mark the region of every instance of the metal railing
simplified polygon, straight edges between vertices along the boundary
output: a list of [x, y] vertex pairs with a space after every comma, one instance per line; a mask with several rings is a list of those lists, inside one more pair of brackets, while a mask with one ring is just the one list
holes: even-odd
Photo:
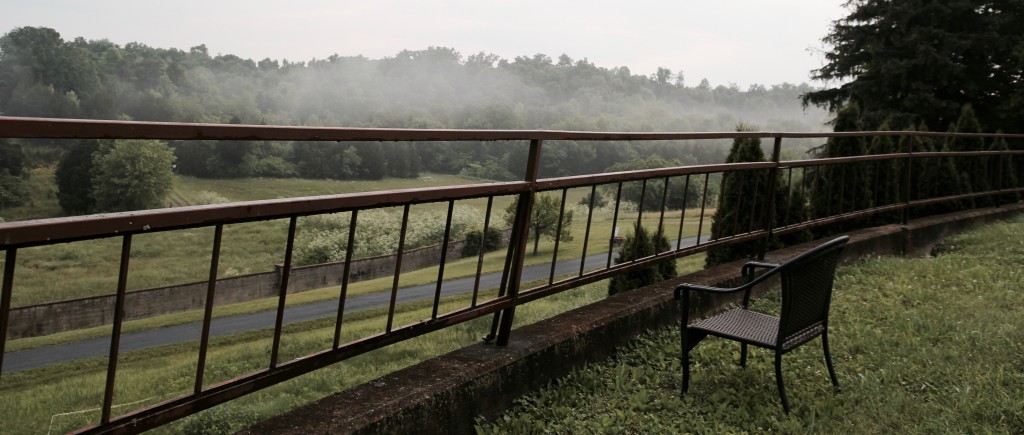
[[[623, 273], [723, 246], [743, 242], [762, 243], [761, 254], [773, 237], [884, 214], [897, 214], [904, 223], [912, 209], [935, 204], [949, 204], [982, 197], [1000, 198], [1024, 192], [1024, 160], [1022, 151], [914, 152], [913, 141], [965, 136], [1022, 140], [1024, 135], [905, 132], [811, 133], [740, 132], [720, 133], [606, 133], [602, 132], [367, 129], [94, 121], [0, 117], [0, 138], [317, 141], [528, 141], [529, 156], [522, 181], [489, 183], [257, 201], [16, 222], [0, 223], [0, 250], [5, 251], [0, 309], [0, 365], [2, 369], [12, 294], [18, 290], [14, 279], [19, 251], [33, 247], [101, 239], [121, 239], [112, 327], [100, 419], [95, 425], [80, 429], [82, 433], [125, 433], [152, 428], [358, 355], [484, 316], [494, 316], [489, 337], [499, 346], [509, 343], [516, 306]], [[212, 228], [208, 285], [192, 392], [118, 416], [113, 413], [133, 237], [142, 234], [183, 231], [196, 228]], [[402, 210], [402, 223], [384, 327], [376, 334], [343, 343], [342, 329], [349, 289], [349, 269], [342, 272], [331, 346], [290, 361], [280, 360], [283, 323], [298, 220], [306, 216], [350, 212], [345, 265], [351, 263], [361, 211], [395, 206]], [[279, 219], [288, 220], [285, 253], [269, 360], [263, 369], [208, 386], [204, 381], [224, 228], [243, 223]], [[447, 256], [442, 253], [429, 318], [407, 324], [395, 324], [404, 246], [411, 206], [436, 203], [447, 207], [447, 221], [441, 251], [447, 251], [454, 204], [460, 201], [487, 201], [483, 230], [495, 225], [495, 199], [517, 201], [498, 291], [489, 299], [481, 288], [483, 248], [478, 255], [472, 296], [464, 306], [446, 313], [440, 311]], [[538, 174], [546, 141], [697, 141], [738, 139], [771, 139], [770, 161], [677, 167], [541, 179]], [[561, 237], [557, 228], [549, 273], [533, 288], [522, 288], [532, 209], [539, 195], [551, 195], [560, 201], [559, 228], [564, 220], [569, 190], [590, 191], [581, 257], [570, 273], [556, 271]], [[900, 180], [897, 196], [875, 193], [869, 208], [831, 210], [814, 218], [776, 225], [779, 208], [822, 188], [819, 182], [827, 168], [871, 169], [877, 181], [884, 176]], [[657, 235], [674, 240], [673, 246], [646, 257], [614, 264], [615, 233], [595, 235], [599, 247], [590, 243], [598, 190], [615, 193], [611, 226], [657, 214]], [[1008, 168], [1018, 175], [1016, 183], [1001, 169], [972, 174], [992, 180], [990, 191], [922, 196], [913, 184], [915, 163], [928, 164], [942, 158], [981, 159], [987, 168]], [[881, 155], [787, 161], [780, 160], [783, 139], [890, 136], [904, 139], [904, 151]], [[741, 184], [750, 182], [761, 199], [742, 202], [734, 220], [717, 224], [732, 228], [712, 239], [709, 234], [715, 187], [728, 175]], [[640, 184], [639, 206], [627, 218], [623, 188]], [[845, 196], [859, 194], [840, 181], [824, 196], [841, 205]], [[677, 221], [667, 202], [670, 194], [681, 188], [684, 196]], [[588, 266], [585, 259], [595, 252], [604, 256], [602, 264]], [[644, 206], [647, 195], [652, 195], [661, 206], [649, 211]], [[687, 207], [696, 221], [687, 222]], [[678, 224], [673, 235], [667, 229]]]

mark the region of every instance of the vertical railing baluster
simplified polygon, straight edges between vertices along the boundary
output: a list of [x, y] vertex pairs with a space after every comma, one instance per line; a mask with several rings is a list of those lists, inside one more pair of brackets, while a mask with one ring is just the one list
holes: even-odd
[[[749, 222], [746, 222], [746, 232], [750, 232], [754, 231], [754, 223], [755, 217], [764, 214], [764, 209], [766, 205], [764, 199], [768, 197], [767, 189], [764, 194], [760, 192], [761, 184], [761, 170], [758, 169], [750, 173], [754, 178], [754, 189], [750, 190], [754, 192], [754, 198], [752, 198], [751, 207], [751, 218]], [[762, 201], [758, 201], [759, 197]]]
[[200, 345], [195, 380], [194, 393], [198, 394], [202, 392], [203, 381], [205, 370], [214, 303], [223, 231], [223, 224], [218, 223], [215, 228], [210, 267], [204, 311], [204, 317], [200, 340]]
[[11, 302], [13, 290], [13, 282], [16, 260], [17, 248], [9, 248], [5, 250], [4, 265], [4, 272], [2, 284], [0, 287], [0, 377], [2, 377], [2, 372], [8, 326], [10, 315]]
[[781, 156], [782, 137], [778, 136], [774, 138], [772, 157], [771, 158], [774, 165], [769, 171], [765, 197], [767, 209], [764, 226], [766, 233], [764, 241], [758, 256], [758, 260], [763, 260], [770, 246], [771, 240], [774, 236], [775, 218], [776, 211], [775, 204], [775, 192], [777, 188], [778, 171], [780, 166]]
[[125, 296], [127, 288], [127, 278], [131, 248], [132, 234], [126, 234], [123, 238], [114, 310], [113, 325], [111, 335], [111, 342], [108, 360], [108, 366], [103, 403], [101, 410], [101, 424], [109, 424], [111, 417], [111, 409], [113, 403], [121, 332], [124, 315]]
[[333, 348], [336, 349], [340, 346], [342, 328], [349, 281], [354, 248], [355, 234], [357, 226], [358, 210], [353, 210], [351, 213], [348, 237], [346, 248], [346, 252], [341, 280], [338, 309], [336, 320]]
[[[846, 184], [845, 181], [847, 170], [848, 163], [838, 165], [840, 170], [839, 195], [839, 211], [836, 215], [841, 215], [847, 212], [846, 208], [844, 207], [845, 191]], [[853, 199], [851, 199], [851, 206], [855, 206], [856, 202], [856, 192], [854, 191]]]
[[[661, 212], [659, 218], [657, 234], [654, 244], [655, 248], [663, 235], [664, 227], [663, 229], [664, 224], [665, 210], [667, 206], [667, 198], [670, 178], [665, 176], [664, 182], [663, 193], [661, 203]], [[657, 247], [654, 253], [658, 254]]]
[[[1002, 192], [1004, 184], [1002, 178], [1003, 166], [1005, 165], [1004, 160], [1005, 154], [1003, 154], [1003, 150], [997, 150], [1001, 153], [996, 158], [995, 170], [990, 170], [995, 176], [995, 183], [991, 183], [994, 185], [997, 192]], [[989, 196], [995, 199], [993, 202], [996, 207], [1001, 207], [1004, 199], [1002, 195]], [[992, 158], [989, 156], [989, 166], [992, 167]], [[991, 148], [995, 150], [995, 147]]]
[[[508, 246], [507, 246], [503, 269], [498, 291], [497, 297], [501, 298], [505, 296], [510, 285], [512, 272], [512, 265], [516, 256], [516, 252], [519, 244], [519, 240], [527, 237], [527, 233], [519, 234], [520, 230], [527, 231], [513, 223]], [[499, 327], [502, 315], [502, 311], [494, 312], [489, 334], [484, 337], [484, 342], [489, 343], [497, 337]]]
[[438, 312], [444, 276], [444, 271], [446, 263], [448, 250], [454, 204], [454, 200], [450, 200], [448, 204], [447, 216], [443, 242], [436, 286], [434, 300], [433, 309], [431, 318], [436, 319]]
[[907, 225], [910, 218], [910, 204], [912, 200], [913, 178], [913, 164], [915, 159], [914, 154], [914, 140], [915, 136], [909, 135], [907, 142], [907, 149], [905, 152], [906, 158], [905, 170], [906, 174], [905, 178], [906, 184], [903, 190], [904, 199], [904, 206], [902, 214], [902, 224]]
[[617, 185], [617, 190], [611, 232], [609, 240], [609, 251], [608, 251], [606, 268], [610, 268], [611, 266], [614, 253], [614, 247], [616, 234], [615, 230], [618, 224], [618, 218], [621, 200], [622, 186], [621, 180]]
[[403, 214], [399, 242], [396, 255], [396, 259], [394, 275], [389, 305], [389, 310], [385, 332], [391, 332], [393, 325], [393, 321], [395, 313], [400, 279], [404, 248], [410, 209], [410, 205], [406, 203], [403, 209]]
[[270, 368], [272, 369], [277, 367], [283, 324], [287, 292], [290, 275], [297, 221], [297, 217], [293, 215], [290, 219], [283, 267], [275, 321], [275, 325], [271, 355]]
[[472, 297], [471, 307], [475, 307], [477, 304], [481, 277], [487, 238], [493, 202], [493, 196], [488, 198], [485, 214], [485, 218], [479, 247], [477, 265]]
[[794, 188], [793, 185], [793, 172], [794, 168], [791, 167], [787, 169], [787, 200], [785, 214], [783, 221], [784, 224], [789, 224], [791, 216], [790, 214], [793, 209], [792, 206]]
[[516, 306], [518, 302], [518, 293], [524, 265], [528, 228], [530, 223], [533, 205], [536, 194], [536, 183], [538, 178], [541, 153], [543, 141], [534, 138], [531, 142], [525, 181], [531, 184], [530, 190], [520, 195], [518, 204], [515, 224], [520, 229], [521, 239], [516, 241], [518, 245], [515, 254], [515, 263], [513, 267], [508, 288], [508, 296], [513, 304], [502, 313], [496, 344], [500, 346], [508, 345]]
[[882, 204], [882, 198], [880, 198], [881, 190], [877, 187], [885, 185], [882, 181], [881, 169], [883, 160], [867, 163], [873, 165], [874, 181], [868, 186], [874, 186], [871, 207], [874, 208], [886, 205], [887, 204]]
[[[739, 180], [739, 186], [735, 191], [742, 193], [739, 195], [737, 195], [736, 212], [734, 215], [734, 221], [732, 227], [732, 232], [727, 235], [719, 234], [720, 238], [727, 237], [731, 237], [739, 234], [738, 224], [740, 219], [744, 195], [742, 194], [745, 191], [746, 175], [746, 171], [739, 171], [734, 174], [736, 177], [729, 177], [729, 174], [722, 173], [722, 182], [720, 191], [726, 191], [725, 186], [726, 180], [738, 178]], [[717, 210], [716, 214], [722, 211], [721, 210]]]
[[702, 233], [703, 221], [705, 215], [707, 194], [708, 187], [710, 175], [710, 173], [706, 173], [701, 202], [701, 210], [699, 219], [698, 224], [698, 230], [697, 234], [696, 245], [700, 245], [701, 237]]
[[556, 233], [549, 278], [549, 285], [553, 283], [557, 264], [558, 253], [561, 237], [561, 232], [562, 228], [567, 194], [567, 189], [563, 189], [560, 204], [558, 220], [556, 226]]
[[588, 208], [588, 214], [586, 227], [583, 242], [582, 252], [580, 264], [579, 275], [581, 276], [584, 274], [589, 242], [589, 238], [591, 227], [597, 186], [596, 184], [592, 186]]
[[679, 227], [677, 237], [676, 250], [682, 249], [681, 242], [685, 221], [685, 215], [687, 207], [688, 201], [688, 194], [690, 178], [690, 174], [687, 174], [685, 178], [683, 193], [682, 207]]
[[[801, 167], [801, 177], [799, 186], [800, 196], [805, 201], [809, 200], [808, 196], [809, 184], [812, 182], [811, 177], [808, 177], [808, 167]], [[808, 214], [807, 218], [813, 220], [815, 216]]]
[[[641, 193], [638, 205], [638, 212], [636, 224], [636, 228], [642, 227], [642, 222], [644, 207], [647, 183], [648, 179], [643, 179], [641, 186]], [[638, 259], [640, 244], [635, 242], [633, 245], [633, 251], [632, 258], [631, 262], [636, 262]], [[634, 230], [633, 238], [636, 238], [636, 230]]]
[[[830, 181], [834, 171], [832, 166], [828, 165], [819, 165], [816, 175], [815, 190], [820, 189], [826, 189], [826, 212], [823, 217], [832, 217], [832, 205], [835, 201], [832, 197], [832, 188], [835, 183]], [[825, 171], [830, 173], [826, 176]]]

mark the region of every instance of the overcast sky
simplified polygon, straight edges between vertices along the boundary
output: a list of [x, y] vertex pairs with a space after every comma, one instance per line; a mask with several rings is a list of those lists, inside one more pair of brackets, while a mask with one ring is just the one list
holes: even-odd
[[556, 59], [564, 53], [575, 59], [585, 58], [601, 67], [627, 66], [634, 74], [651, 74], [658, 66], [684, 72], [689, 87], [706, 78], [714, 85], [735, 83], [744, 89], [752, 83], [770, 84], [810, 82], [810, 71], [822, 65], [821, 42], [832, 21], [844, 15], [843, 0], [597, 0], [575, 1], [541, 0], [363, 0], [355, 1], [303, 0], [282, 1], [264, 0], [229, 1], [213, 0], [1, 0], [0, 33], [22, 26], [54, 27], [67, 41], [80, 36], [90, 40], [104, 38], [121, 45], [135, 41], [154, 47], [184, 49], [205, 43], [211, 54], [232, 54], [256, 60], [267, 58], [301, 61], [334, 55], [376, 58], [391, 56], [404, 49], [417, 50], [432, 46], [452, 47], [465, 56], [482, 51], [508, 58], [543, 53]]

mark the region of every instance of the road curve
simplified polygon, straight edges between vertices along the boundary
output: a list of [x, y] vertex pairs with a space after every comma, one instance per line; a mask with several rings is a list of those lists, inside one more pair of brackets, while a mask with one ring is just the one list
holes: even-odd
[[[110, 337], [103, 337], [5, 353], [3, 357], [3, 373], [14, 372], [49, 366], [76, 360], [109, 355]], [[121, 334], [119, 353], [199, 340], [203, 322], [194, 322], [168, 327]], [[276, 309], [256, 313], [216, 318], [211, 321], [210, 337], [219, 337], [273, 326], [276, 318]], [[332, 299], [318, 302], [287, 307], [284, 316], [284, 324], [313, 320], [337, 315], [338, 300]], [[351, 297], [346, 300], [345, 313], [389, 306], [390, 292], [384, 291]], [[399, 289], [396, 303], [406, 303], [432, 299], [436, 290], [436, 282]], [[473, 292], [475, 276], [446, 280], [442, 285], [442, 297]], [[549, 278], [551, 271], [550, 263], [524, 267], [522, 282], [529, 282]], [[555, 277], [579, 273], [580, 258], [557, 261], [555, 271]], [[586, 257], [584, 270], [592, 270], [606, 266], [608, 259], [607, 252]], [[494, 272], [481, 275], [480, 289], [493, 289], [499, 286], [502, 273]], [[682, 246], [690, 246], [696, 243], [696, 237], [682, 239]]]

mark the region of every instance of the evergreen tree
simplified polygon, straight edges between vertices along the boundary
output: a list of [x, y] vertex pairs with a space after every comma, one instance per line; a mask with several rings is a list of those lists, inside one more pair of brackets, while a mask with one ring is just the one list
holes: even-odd
[[[917, 157], [914, 161], [912, 172], [912, 185], [913, 199], [918, 200], [954, 195], [961, 193], [963, 188], [960, 182], [960, 173], [957, 169], [956, 160], [952, 157], [931, 157], [927, 158]], [[958, 203], [943, 202], [921, 206], [912, 211], [914, 217], [927, 216], [961, 210], [964, 206]], [[913, 142], [914, 153], [948, 151], [948, 142], [944, 142], [941, 148], [937, 148], [935, 139], [928, 137], [914, 137]], [[928, 127], [922, 123], [918, 126], [918, 131], [928, 132]]]
[[[767, 187], [768, 175], [767, 171], [726, 172], [722, 179], [717, 210], [712, 218], [711, 239], [715, 240], [761, 228], [764, 220], [753, 219], [754, 228], [750, 228], [751, 217], [767, 211], [764, 202], [764, 192]], [[705, 263], [709, 267], [742, 258], [754, 258], [762, 246], [762, 241], [757, 240], [717, 246], [708, 250]], [[765, 160], [760, 138], [735, 138], [725, 163], [760, 162]], [[737, 131], [755, 131], [751, 126], [739, 125]]]
[[[1007, 189], [1020, 187], [1017, 175], [1017, 171], [1020, 166], [1015, 164], [1016, 159], [1021, 159], [1017, 156], [1004, 156], [995, 158], [997, 159], [993, 166], [996, 176], [1000, 183], [992, 187], [1000, 189]], [[1004, 194], [997, 197], [996, 204], [1000, 205], [1016, 203], [1020, 201], [1020, 195], [1017, 191], [1012, 193]], [[1010, 149], [1004, 138], [997, 138], [991, 146], [990, 151], [1006, 151]]]
[[[764, 228], [764, 215], [770, 211], [764, 200], [769, 184], [769, 171], [763, 171], [730, 172], [723, 175], [717, 211], [712, 218], [711, 239], [714, 240]], [[772, 195], [775, 209], [773, 224], [775, 228], [806, 221], [808, 217], [806, 199], [799, 189], [795, 188], [784, 181], [780, 172], [775, 183], [776, 188]], [[762, 239], [711, 247], [706, 254], [706, 266], [710, 267], [739, 259], [755, 257], [765, 244]], [[759, 138], [736, 138], [733, 143], [725, 163], [760, 162], [766, 160]], [[810, 239], [810, 233], [805, 230], [774, 237], [768, 244], [768, 249], [776, 249], [782, 246], [801, 243]], [[736, 131], [756, 131], [753, 127], [741, 124]]]
[[[902, 178], [904, 174], [902, 160], [894, 159], [874, 162], [868, 181], [872, 183], [874, 195], [872, 199], [872, 206], [878, 207], [898, 204], [901, 200], [901, 186], [905, 183]], [[896, 142], [892, 136], [877, 136], [872, 139], [867, 152], [872, 155], [883, 155], [897, 152]], [[878, 214], [872, 218], [873, 225], [883, 225], [901, 222], [901, 215], [898, 211]], [[880, 131], [888, 131], [892, 129], [888, 122], [884, 122], [879, 128]]]
[[[817, 219], [870, 208], [872, 203], [872, 190], [868, 183], [869, 163], [817, 166], [807, 175], [812, 177], [811, 202], [811, 217]], [[818, 158], [829, 158], [862, 156], [867, 153], [865, 141], [862, 137], [832, 137], [827, 140], [826, 144], [818, 148], [817, 153]], [[848, 132], [861, 131], [860, 110], [856, 104], [851, 103], [839, 111], [833, 123], [835, 132]], [[839, 222], [818, 230], [823, 235], [839, 233], [868, 225], [867, 220], [856, 220]]]
[[[675, 259], [663, 261], [651, 266], [615, 275], [609, 280], [608, 295], [612, 295], [659, 282], [675, 277], [677, 273]], [[657, 235], [653, 237], [639, 221], [635, 224], [633, 234], [626, 237], [615, 260], [615, 264], [622, 264], [667, 251], [672, 248], [666, 237]]]
[[[991, 190], [991, 185], [989, 179], [992, 175], [989, 171], [989, 157], [970, 157], [957, 159], [962, 193], [980, 192]], [[967, 151], [982, 151], [988, 149], [985, 139], [980, 137], [953, 137], [948, 139], [950, 151], [960, 152]], [[956, 133], [981, 133], [981, 127], [970, 104], [963, 106], [960, 117], [953, 129]], [[985, 196], [963, 202], [964, 207], [969, 208], [972, 202], [975, 207], [988, 207], [994, 204], [993, 198]]]
[[861, 106], [866, 127], [872, 128], [887, 119], [896, 124], [910, 125], [922, 122], [934, 126], [948, 125], [956, 120], [963, 104], [972, 103], [983, 126], [991, 130], [1022, 131], [1019, 115], [1024, 104], [1024, 88], [1020, 79], [1024, 74], [1024, 58], [1019, 50], [1024, 42], [1024, 3], [1017, 0], [853, 0], [848, 2], [850, 14], [834, 22], [824, 42], [831, 47], [825, 54], [826, 64], [814, 72], [814, 78], [839, 85], [803, 94], [803, 103], [823, 106], [835, 113], [850, 102]]

